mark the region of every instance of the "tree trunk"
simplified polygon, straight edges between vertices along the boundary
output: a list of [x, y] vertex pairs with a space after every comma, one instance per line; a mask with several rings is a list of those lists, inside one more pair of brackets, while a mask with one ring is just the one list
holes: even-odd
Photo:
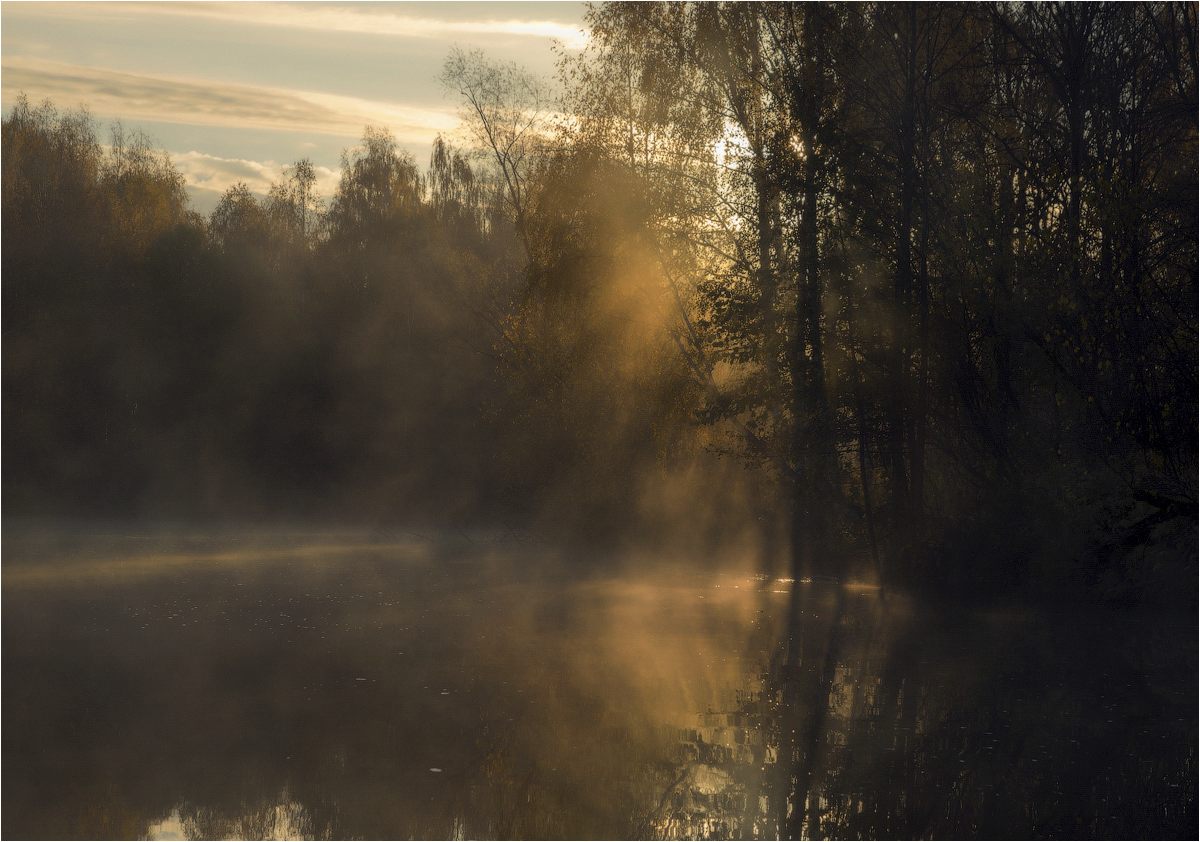
[[910, 311], [913, 281], [912, 252], [913, 209], [916, 177], [914, 164], [915, 140], [916, 8], [910, 4], [908, 11], [908, 56], [905, 69], [905, 90], [900, 112], [898, 154], [901, 173], [898, 220], [896, 229], [894, 286], [893, 290], [894, 316], [893, 345], [890, 358], [891, 400], [890, 449], [893, 519], [897, 537], [903, 540], [907, 522], [910, 489], [905, 454], [905, 444], [908, 415]]

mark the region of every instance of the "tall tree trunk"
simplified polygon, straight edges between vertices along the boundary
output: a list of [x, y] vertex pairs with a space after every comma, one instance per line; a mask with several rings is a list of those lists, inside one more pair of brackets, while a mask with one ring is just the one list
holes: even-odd
[[[793, 373], [801, 387], [793, 390], [798, 404], [794, 409], [796, 421], [803, 419], [806, 410], [808, 431], [807, 441], [798, 441], [799, 447], [808, 450], [809, 475], [806, 485], [809, 498], [830, 500], [833, 488], [832, 465], [833, 447], [831, 413], [826, 393], [822, 328], [823, 280], [820, 272], [818, 199], [821, 162], [814, 137], [810, 132], [805, 142], [809, 151], [804, 166], [801, 287], [797, 299], [798, 311], [796, 316], [800, 345], [794, 352]], [[819, 509], [810, 504], [809, 511], [813, 572], [823, 575], [834, 575], [828, 544], [828, 508]]]
[[917, 388], [911, 461], [911, 494], [910, 509], [912, 516], [914, 538], [919, 543], [924, 540], [925, 499], [925, 452], [927, 429], [928, 399], [929, 335], [928, 327], [929, 315], [929, 242], [930, 232], [928, 187], [923, 191], [917, 295], [918, 317], [918, 332], [917, 343], [918, 359]]
[[913, 213], [916, 175], [915, 160], [916, 8], [911, 4], [907, 11], [907, 55], [904, 69], [905, 88], [900, 110], [899, 141], [897, 149], [901, 173], [899, 212], [896, 229], [894, 290], [894, 333], [890, 359], [891, 401], [890, 445], [893, 521], [898, 536], [903, 540], [908, 515], [910, 491], [905, 453], [905, 445], [908, 414], [911, 318], [910, 310], [913, 281], [912, 253]]
[[854, 408], [857, 433], [857, 451], [861, 493], [863, 501], [864, 516], [873, 566], [879, 586], [884, 588], [884, 575], [879, 553], [872, 491], [874, 469], [871, 457], [865, 400], [862, 380], [861, 361], [857, 346], [852, 298], [848, 290], [843, 292], [847, 334], [848, 357], [852, 371]]
[[1059, 10], [1060, 42], [1063, 65], [1060, 72], [1060, 91], [1067, 120], [1069, 153], [1067, 218], [1069, 263], [1072, 295], [1079, 295], [1081, 283], [1082, 246], [1082, 205], [1083, 175], [1086, 151], [1085, 142], [1085, 119], [1087, 107], [1083, 97], [1089, 47], [1089, 31], [1092, 17], [1096, 12], [1088, 3], [1075, 6], [1069, 5]]
[[[799, 75], [791, 89], [791, 106], [797, 134], [803, 145], [800, 192], [802, 200], [798, 239], [799, 268], [795, 301], [794, 332], [789, 362], [792, 388], [792, 461], [799, 467], [794, 491], [797, 504], [793, 528], [795, 577], [808, 573], [835, 575], [828, 544], [829, 505], [817, 505], [816, 500], [831, 500], [834, 449], [831, 412], [825, 390], [824, 354], [822, 329], [823, 283], [820, 269], [818, 204], [822, 174], [821, 152], [817, 135], [820, 101], [821, 69], [815, 52], [810, 48], [799, 61]], [[803, 8], [803, 30], [810, 40], [815, 39], [816, 11], [811, 5]]]
[[993, 303], [994, 359], [996, 383], [996, 392], [994, 424], [995, 429], [993, 451], [999, 461], [1006, 462], [1009, 419], [1015, 404], [1015, 394], [1012, 382], [1012, 352], [1013, 306], [1012, 282], [1014, 254], [1013, 249], [1013, 231], [1015, 223], [1015, 206], [1021, 199], [1014, 197], [1014, 170], [1010, 156], [1001, 148], [996, 154], [999, 162], [997, 222], [994, 238], [996, 245]]

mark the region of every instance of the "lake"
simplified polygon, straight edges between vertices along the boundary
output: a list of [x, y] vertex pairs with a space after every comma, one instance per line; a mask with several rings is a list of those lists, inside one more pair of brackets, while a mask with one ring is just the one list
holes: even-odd
[[565, 552], [510, 536], [91, 528], [45, 526], [5, 530], [3, 581], [3, 835], [7, 838], [404, 838], [1117, 837], [1196, 837], [1197, 657], [1196, 617], [1143, 611], [959, 609], [924, 605], [862, 585], [798, 583], [745, 566], [713, 570], [648, 556], [583, 566]]

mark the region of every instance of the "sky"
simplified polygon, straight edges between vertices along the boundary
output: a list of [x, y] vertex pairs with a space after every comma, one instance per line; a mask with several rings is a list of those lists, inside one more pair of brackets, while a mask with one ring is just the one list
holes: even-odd
[[0, 93], [6, 113], [22, 91], [35, 103], [48, 98], [62, 110], [84, 105], [101, 123], [119, 119], [128, 128], [141, 129], [170, 154], [187, 181], [195, 209], [208, 213], [226, 189], [239, 181], [262, 194], [284, 166], [305, 157], [313, 161], [324, 196], [336, 186], [341, 151], [356, 144], [366, 124], [387, 126], [423, 167], [437, 133], [454, 137], [459, 122], [457, 102], [437, 81], [445, 58], [452, 47], [481, 48], [494, 59], [515, 61], [541, 76], [553, 77], [556, 42], [570, 52], [584, 43], [582, 3], [537, 2], [287, 3], [4, 3], [0, 5]]

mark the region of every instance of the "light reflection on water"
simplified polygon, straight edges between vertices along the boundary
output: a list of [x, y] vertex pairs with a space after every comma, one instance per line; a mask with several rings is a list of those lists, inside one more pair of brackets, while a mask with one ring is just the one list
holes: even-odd
[[[797, 666], [782, 657], [791, 581], [747, 574], [636, 572], [577, 580], [568, 561], [528, 544], [349, 537], [201, 538], [183, 541], [107, 539], [7, 544], [4, 571], [4, 836], [41, 838], [538, 838], [1024, 835], [1057, 831], [1107, 835], [1195, 826], [1195, 626], [1151, 626], [1144, 618], [931, 612], [855, 587], [837, 614], [828, 586], [803, 585]], [[811, 768], [804, 822], [797, 823], [798, 769]], [[815, 720], [822, 724], [813, 746], [799, 738]]]

